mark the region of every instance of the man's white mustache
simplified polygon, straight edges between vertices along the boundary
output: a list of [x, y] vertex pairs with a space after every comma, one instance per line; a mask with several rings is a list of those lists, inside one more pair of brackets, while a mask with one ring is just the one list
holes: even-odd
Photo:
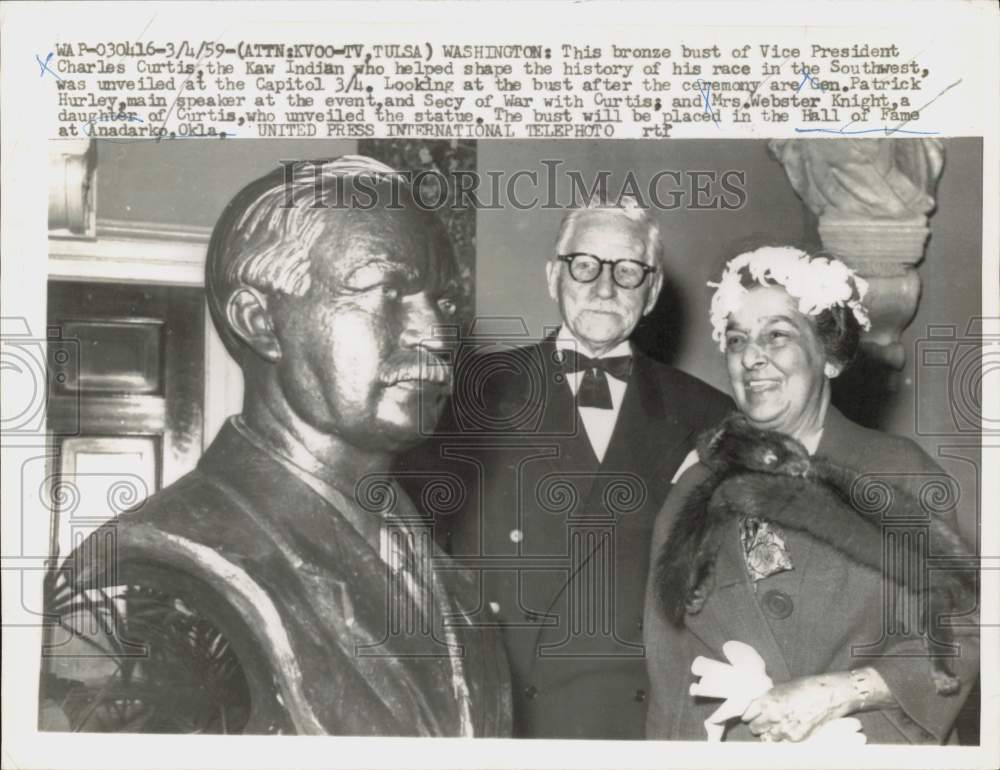
[[581, 312], [596, 312], [616, 315], [620, 317], [624, 315], [621, 310], [617, 305], [590, 305], [585, 307], [581, 308]]

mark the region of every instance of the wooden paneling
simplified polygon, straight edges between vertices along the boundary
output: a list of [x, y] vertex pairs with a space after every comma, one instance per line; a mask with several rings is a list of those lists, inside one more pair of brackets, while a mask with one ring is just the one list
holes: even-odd
[[111, 436], [67, 438], [61, 442], [59, 473], [62, 494], [52, 495], [57, 506], [58, 526], [57, 541], [60, 554], [67, 554], [95, 529], [114, 517], [139, 504], [157, 488], [159, 436], [136, 437]]
[[204, 382], [205, 319], [202, 290], [175, 286], [49, 281], [48, 326], [60, 343], [51, 346], [47, 422], [58, 452], [53, 482], [61, 494], [54, 494], [53, 546], [64, 556], [88, 532], [192, 469], [201, 453]]
[[60, 386], [63, 391], [89, 393], [148, 394], [161, 392], [161, 340], [163, 329], [162, 322], [130, 319], [113, 321], [67, 321], [63, 326], [63, 332], [68, 338], [78, 340], [80, 348], [80, 367], [76, 377], [67, 378]]

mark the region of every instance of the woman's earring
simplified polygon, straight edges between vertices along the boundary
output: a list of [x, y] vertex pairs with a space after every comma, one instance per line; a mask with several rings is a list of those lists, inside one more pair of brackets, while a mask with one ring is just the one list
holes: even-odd
[[827, 362], [824, 367], [824, 373], [827, 378], [830, 379], [836, 378], [840, 372], [839, 368], [833, 364], [829, 362]]

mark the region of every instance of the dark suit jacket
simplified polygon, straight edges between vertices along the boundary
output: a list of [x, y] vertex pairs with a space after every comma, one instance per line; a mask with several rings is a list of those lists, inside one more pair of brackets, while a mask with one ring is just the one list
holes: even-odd
[[[714, 589], [699, 614], [688, 614], [681, 629], [669, 624], [656, 601], [652, 579], [648, 587], [645, 616], [647, 655], [652, 689], [647, 732], [649, 738], [680, 740], [705, 740], [704, 720], [719, 706], [719, 700], [694, 698], [687, 693], [694, 678], [689, 669], [698, 654], [723, 661], [722, 644], [732, 639], [750, 644], [763, 656], [768, 674], [776, 684], [807, 675], [871, 666], [880, 671], [899, 707], [856, 714], [870, 743], [938, 743], [948, 741], [956, 717], [977, 675], [978, 641], [973, 625], [955, 629], [961, 657], [950, 659], [963, 684], [960, 695], [938, 696], [931, 679], [931, 668], [922, 640], [902, 637], [884, 617], [893, 586], [887, 586], [882, 573], [846, 559], [839, 550], [797, 531], [784, 531], [794, 569], [761, 579], [755, 592], [747, 573], [735, 523], [718, 553]], [[923, 487], [930, 491], [948, 477], [913, 441], [870, 430], [850, 422], [831, 405], [816, 455], [867, 474], [875, 485], [865, 504], [891, 504], [883, 513], [887, 534], [899, 523], [898, 536], [909, 524], [897, 515], [899, 500], [877, 492], [883, 482], [917, 497]], [[651, 545], [655, 560], [686, 497], [708, 475], [704, 466], [696, 464], [679, 479], [656, 522]], [[754, 740], [744, 723], [737, 721], [727, 730], [725, 740]], [[802, 499], [792, 494], [774, 495], [774, 505], [793, 506]], [[871, 536], [859, 523], [856, 531], [844, 530], [843, 541]], [[934, 511], [955, 530], [953, 510]], [[882, 547], [890, 550], [892, 540], [886, 536]]]
[[[439, 657], [418, 657], [407, 635], [387, 633], [389, 580], [384, 562], [347, 519], [305, 481], [227, 424], [193, 471], [90, 539], [95, 543], [110, 535], [115, 543], [114, 560], [83, 545], [74, 556], [76, 585], [127, 583], [141, 585], [179, 599], [215, 626], [231, 644], [249, 680], [251, 711], [245, 732], [291, 732], [315, 734], [445, 736], [459, 734], [460, 706], [453, 687], [451, 666], [444, 646], [431, 642]], [[509, 675], [500, 640], [494, 632], [459, 621], [454, 626], [471, 698], [471, 715], [476, 735], [505, 736], [510, 730]], [[475, 603], [468, 576], [456, 571], [447, 556], [437, 551], [432, 562], [452, 610]]]
[[[419, 478], [429, 465], [463, 480], [465, 502], [437, 520], [453, 555], [478, 567], [481, 578], [481, 618], [502, 625], [513, 676], [515, 736], [555, 738], [642, 738], [648, 688], [641, 639], [643, 598], [653, 520], [697, 432], [719, 421], [732, 406], [728, 398], [701, 381], [637, 352], [621, 409], [603, 463], [597, 461], [556, 357], [552, 338], [536, 345], [457, 364], [455, 396], [436, 436], [401, 469]], [[415, 499], [428, 497], [414, 489]]]

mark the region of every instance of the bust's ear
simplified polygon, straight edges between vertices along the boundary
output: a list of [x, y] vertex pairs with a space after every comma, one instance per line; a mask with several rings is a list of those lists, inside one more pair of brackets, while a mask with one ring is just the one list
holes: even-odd
[[252, 288], [242, 287], [233, 292], [228, 299], [226, 310], [227, 318], [231, 330], [241, 339], [259, 356], [265, 360], [273, 363], [279, 361], [282, 355], [280, 343], [275, 333], [269, 310], [266, 296]]

